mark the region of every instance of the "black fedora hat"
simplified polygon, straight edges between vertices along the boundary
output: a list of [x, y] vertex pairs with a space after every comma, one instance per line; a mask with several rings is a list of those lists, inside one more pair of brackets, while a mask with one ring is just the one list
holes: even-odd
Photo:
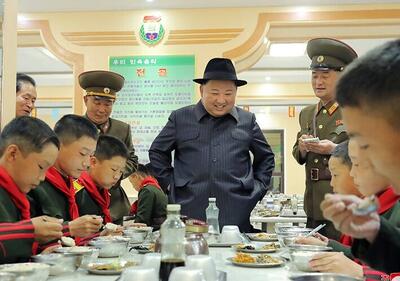
[[200, 84], [204, 84], [211, 80], [227, 80], [232, 81], [239, 87], [247, 84], [247, 81], [237, 79], [236, 72], [233, 64], [230, 59], [222, 58], [212, 58], [208, 63], [205, 69], [203, 77], [198, 79], [193, 79], [193, 81]]

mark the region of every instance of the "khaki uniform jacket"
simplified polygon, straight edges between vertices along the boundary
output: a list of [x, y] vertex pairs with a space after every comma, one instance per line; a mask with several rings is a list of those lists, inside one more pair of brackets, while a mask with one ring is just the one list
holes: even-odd
[[[330, 103], [325, 107], [319, 102], [318, 104], [308, 106], [301, 111], [299, 116], [300, 130], [297, 135], [296, 142], [294, 145], [292, 153], [297, 162], [302, 165], [305, 164], [306, 178], [306, 187], [304, 197], [304, 209], [308, 217], [317, 220], [324, 220], [320, 206], [320, 204], [326, 193], [332, 193], [333, 191], [330, 185], [330, 173], [328, 167], [328, 162], [331, 155], [324, 155], [308, 152], [305, 158], [301, 158], [298, 144], [298, 140], [302, 134], [308, 134], [313, 135], [314, 131], [314, 124], [313, 120], [315, 114], [316, 136], [321, 140], [326, 139], [338, 144], [348, 139], [347, 133], [343, 124], [341, 111], [337, 103]], [[318, 171], [318, 180], [311, 180], [311, 173]]]
[[[123, 179], [127, 177], [137, 170], [138, 162], [138, 158], [135, 154], [135, 150], [132, 141], [131, 129], [130, 125], [124, 122], [111, 118], [109, 118], [109, 126], [105, 134], [115, 137], [124, 142], [128, 149], [129, 153], [129, 157], [126, 165], [126, 169], [123, 175]], [[110, 211], [112, 219], [114, 223], [121, 224], [123, 216], [129, 215], [130, 203], [128, 198], [125, 192], [121, 186], [119, 181], [115, 186], [110, 189], [109, 191], [111, 195], [110, 204]], [[100, 129], [99, 131], [100, 134], [104, 134]], [[85, 117], [90, 120], [86, 114]]]
[[[28, 220], [20, 223], [21, 215], [19, 209], [16, 207], [7, 191], [0, 187], [0, 264], [5, 263], [9, 263], [27, 261], [29, 257], [33, 254], [34, 230], [32, 223]], [[2, 224], [4, 223], [16, 223], [14, 224]]]

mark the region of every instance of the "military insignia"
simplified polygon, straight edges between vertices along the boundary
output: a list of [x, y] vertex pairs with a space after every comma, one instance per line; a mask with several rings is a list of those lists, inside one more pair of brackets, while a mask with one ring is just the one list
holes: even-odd
[[110, 89], [106, 87], [105, 86], [104, 90], [103, 90], [105, 94], [109, 94], [110, 93]]
[[336, 126], [339, 126], [344, 124], [343, 121], [344, 120], [338, 119], [340, 120], [336, 120]]
[[163, 26], [161, 23], [161, 16], [145, 16], [139, 32], [141, 40], [146, 44], [149, 45], [154, 45], [160, 42], [163, 38], [165, 34], [165, 31]]
[[321, 55], [317, 57], [317, 61], [318, 63], [322, 63], [324, 60], [324, 56]]
[[329, 115], [331, 115], [338, 109], [339, 105], [336, 101], [328, 110]]
[[73, 180], [73, 187], [75, 191], [75, 193], [79, 192], [81, 189], [85, 188], [84, 186], [80, 184], [76, 179], [74, 182]]

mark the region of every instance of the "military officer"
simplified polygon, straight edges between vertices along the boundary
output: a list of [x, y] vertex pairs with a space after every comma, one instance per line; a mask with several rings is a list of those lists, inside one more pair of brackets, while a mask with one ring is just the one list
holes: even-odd
[[335, 88], [336, 82], [347, 64], [351, 63], [357, 56], [356, 52], [348, 45], [338, 40], [329, 38], [317, 38], [309, 41], [307, 45], [307, 53], [311, 60], [310, 68], [312, 72], [312, 85], [315, 95], [319, 100], [318, 104], [307, 106], [301, 111], [299, 116], [300, 130], [297, 135], [297, 139], [292, 152], [295, 159], [301, 165], [305, 164], [306, 178], [306, 187], [304, 197], [304, 208], [307, 215], [307, 227], [315, 227], [325, 222], [327, 226], [319, 232], [330, 238], [335, 239], [339, 238], [340, 233], [335, 230], [331, 222], [325, 220], [322, 215], [320, 204], [323, 199], [325, 194], [333, 192], [330, 183], [331, 175], [328, 168], [328, 163], [330, 155], [336, 145], [348, 139], [346, 131], [343, 123], [341, 111], [335, 99]]
[[[131, 130], [130, 125], [121, 121], [111, 118], [110, 117], [114, 103], [116, 99], [116, 93], [121, 90], [124, 84], [124, 77], [116, 73], [108, 71], [97, 70], [80, 73], [79, 80], [80, 86], [87, 92], [83, 99], [87, 108], [85, 117], [91, 121], [98, 128], [100, 135], [105, 134], [115, 137], [122, 141], [127, 146], [129, 153], [125, 170], [121, 179], [125, 178], [137, 170], [138, 161], [138, 157], [136, 156], [132, 141]], [[110, 208], [111, 217], [115, 223], [121, 223], [123, 216], [128, 215], [130, 208], [130, 203], [125, 192], [119, 182], [109, 190], [111, 195]]]

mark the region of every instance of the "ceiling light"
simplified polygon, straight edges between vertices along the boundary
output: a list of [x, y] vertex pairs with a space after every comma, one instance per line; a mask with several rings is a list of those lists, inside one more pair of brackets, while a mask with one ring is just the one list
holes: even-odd
[[20, 14], [18, 14], [17, 19], [18, 23], [22, 23], [28, 20], [29, 19], [25, 16]]
[[148, 3], [155, 1], [153, 0], [146, 0], [146, 2], [150, 2]]
[[266, 81], [270, 81], [271, 79], [271, 77], [270, 76], [266, 76], [265, 79]]
[[270, 56], [279, 57], [286, 57], [303, 56], [305, 53], [306, 47], [306, 43], [271, 43], [269, 50], [269, 54]]

